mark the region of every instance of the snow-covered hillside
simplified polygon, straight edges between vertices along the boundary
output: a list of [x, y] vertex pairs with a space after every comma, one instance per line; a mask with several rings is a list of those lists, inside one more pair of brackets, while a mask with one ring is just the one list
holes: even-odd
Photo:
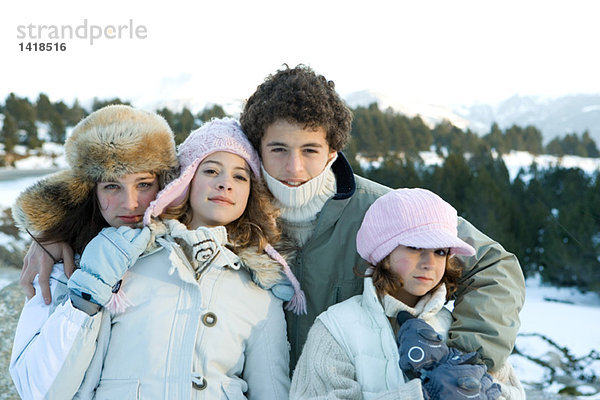
[[[503, 161], [507, 168], [511, 181], [515, 178], [522, 168], [525, 172], [534, 162], [540, 169], [553, 167], [572, 168], [578, 168], [589, 174], [592, 174], [600, 170], [600, 158], [587, 158], [576, 156], [567, 156], [559, 157], [551, 155], [536, 155], [526, 152], [513, 150], [510, 153], [502, 155]], [[419, 153], [425, 165], [441, 165], [444, 161], [442, 157], [435, 152], [431, 151]], [[375, 161], [363, 159], [359, 159], [359, 163], [363, 169], [367, 169], [371, 167], [378, 167], [384, 158], [381, 158]], [[494, 154], [495, 158], [499, 155]]]
[[377, 103], [380, 110], [385, 110], [389, 108], [395, 111], [410, 117], [421, 116], [422, 120], [432, 129], [436, 124], [445, 120], [449, 121], [455, 126], [461, 129], [465, 129], [471, 124], [468, 120], [456, 114], [450, 107], [446, 106], [411, 100], [404, 100], [368, 90], [354, 92], [343, 97], [349, 107], [354, 108], [359, 107], [367, 107], [373, 103]]
[[469, 121], [469, 127], [474, 131], [480, 133], [488, 133], [492, 123], [496, 121], [502, 130], [514, 125], [523, 127], [530, 125], [537, 127], [542, 133], [545, 143], [558, 136], [575, 133], [580, 135], [587, 130], [596, 143], [600, 143], [600, 94], [581, 94], [554, 98], [514, 96], [494, 105], [480, 104], [458, 108], [454, 110], [458, 115]]
[[411, 117], [418, 115], [431, 127], [444, 120], [448, 120], [454, 125], [463, 130], [468, 128], [479, 134], [484, 134], [489, 132], [491, 125], [495, 122], [504, 130], [513, 125], [524, 127], [532, 124], [542, 132], [544, 144], [558, 136], [562, 137], [574, 133], [580, 135], [587, 130], [596, 143], [600, 144], [600, 94], [584, 94], [552, 98], [514, 96], [496, 104], [450, 105], [440, 104], [433, 104], [411, 99], [403, 99], [401, 95], [395, 95], [365, 90], [344, 95], [344, 99], [350, 107], [367, 106], [373, 103], [378, 103], [380, 109], [384, 110], [390, 107], [395, 111]]

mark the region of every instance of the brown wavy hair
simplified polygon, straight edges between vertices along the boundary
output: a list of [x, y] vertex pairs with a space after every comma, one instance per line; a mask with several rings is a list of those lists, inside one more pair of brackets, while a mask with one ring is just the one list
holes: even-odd
[[39, 242], [48, 244], [62, 241], [68, 243], [75, 253], [82, 254], [85, 247], [102, 229], [109, 226], [101, 213], [95, 186], [82, 203], [68, 211], [63, 219], [55, 226], [36, 235], [36, 238]]
[[[233, 250], [254, 246], [261, 252], [268, 243], [274, 244], [278, 242], [280, 238], [280, 232], [277, 226], [276, 221], [280, 211], [273, 205], [273, 197], [267, 189], [263, 181], [256, 178], [254, 174], [250, 174], [250, 192], [246, 208], [241, 217], [226, 226], [229, 239], [233, 246]], [[175, 207], [168, 207], [159, 217], [169, 219], [177, 219], [188, 227], [192, 219], [192, 209], [189, 200], [189, 189], [185, 201], [182, 205]]]
[[[391, 271], [390, 258], [390, 254], [376, 265], [372, 266], [372, 271], [368, 271], [360, 276], [365, 277], [371, 277], [378, 296], [381, 298], [388, 293], [393, 293], [403, 286], [402, 280]], [[458, 288], [458, 282], [462, 274], [463, 266], [457, 258], [452, 256], [446, 256], [446, 263], [445, 272], [441, 280], [431, 291], [436, 290], [441, 284], [445, 284], [447, 289], [446, 301], [450, 300], [452, 296]]]
[[284, 69], [278, 70], [275, 74], [269, 75], [246, 102], [240, 117], [240, 121], [242, 128], [255, 148], [260, 152], [261, 140], [267, 128], [276, 121], [282, 120], [303, 125], [304, 129], [311, 129], [315, 130], [322, 127], [326, 132], [326, 139], [331, 150], [340, 151], [346, 145], [350, 136], [352, 117], [352, 113], [335, 90], [334, 82], [327, 79], [323, 76], [317, 74], [309, 67], [302, 64], [290, 69], [286, 64]]

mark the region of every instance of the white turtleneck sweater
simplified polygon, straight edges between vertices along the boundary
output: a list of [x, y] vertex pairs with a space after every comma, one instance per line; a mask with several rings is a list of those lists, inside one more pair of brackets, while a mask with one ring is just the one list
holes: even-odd
[[331, 166], [337, 157], [337, 154], [325, 167], [321, 173], [298, 187], [290, 187], [282, 183], [272, 176], [261, 166], [263, 175], [268, 188], [276, 199], [276, 205], [281, 209], [281, 218], [283, 231], [291, 238], [295, 240], [299, 246], [303, 246], [311, 236], [316, 225], [316, 221], [319, 213], [328, 199], [334, 196], [336, 189], [336, 181]]

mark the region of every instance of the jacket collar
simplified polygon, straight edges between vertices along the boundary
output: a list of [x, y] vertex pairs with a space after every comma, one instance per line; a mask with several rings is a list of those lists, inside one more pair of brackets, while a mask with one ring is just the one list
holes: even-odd
[[[445, 304], [446, 292], [446, 287], [443, 283], [434, 291], [423, 296], [413, 308], [399, 301], [398, 300], [396, 305], [399, 311], [406, 311], [415, 317], [423, 319], [427, 321], [437, 314]], [[363, 300], [367, 308], [373, 312], [381, 312], [385, 313], [385, 309], [378, 297], [371, 278], [369, 277], [364, 278]]]
[[[264, 251], [258, 251], [257, 247], [252, 246], [247, 248], [237, 250], [237, 256], [241, 260], [243, 265], [250, 273], [254, 282], [264, 289], [269, 289], [274, 285], [286, 282], [286, 278], [281, 265], [270, 257]], [[169, 230], [166, 224], [161, 220], [154, 220], [150, 225], [151, 235], [151, 239], [143, 256], [151, 254], [159, 250], [163, 247], [167, 247], [172, 252], [175, 247], [180, 248], [169, 234]], [[186, 262], [189, 263], [187, 256], [184, 256]], [[290, 257], [294, 254], [291, 253], [286, 256]], [[181, 251], [181, 255], [185, 254]]]
[[237, 251], [238, 256], [242, 262], [243, 266], [250, 272], [253, 281], [263, 289], [269, 289], [278, 284], [285, 283], [287, 280], [283, 271], [282, 265], [270, 257], [266, 252], [258, 250], [254, 245]]
[[337, 190], [335, 195], [333, 196], [333, 200], [342, 200], [350, 198], [355, 193], [356, 185], [353, 171], [348, 161], [342, 152], [338, 152], [338, 157], [331, 167], [336, 179]]

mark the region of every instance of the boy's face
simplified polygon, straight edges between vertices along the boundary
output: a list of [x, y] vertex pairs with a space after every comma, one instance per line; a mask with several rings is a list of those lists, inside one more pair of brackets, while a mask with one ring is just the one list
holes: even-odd
[[317, 176], [322, 172], [329, 161], [335, 157], [336, 151], [330, 148], [326, 139], [326, 132], [322, 127], [316, 130], [306, 129], [300, 124], [288, 122], [284, 120], [279, 120], [267, 127], [261, 142], [261, 157], [264, 168], [270, 175], [284, 184], [291, 187], [299, 186]]

